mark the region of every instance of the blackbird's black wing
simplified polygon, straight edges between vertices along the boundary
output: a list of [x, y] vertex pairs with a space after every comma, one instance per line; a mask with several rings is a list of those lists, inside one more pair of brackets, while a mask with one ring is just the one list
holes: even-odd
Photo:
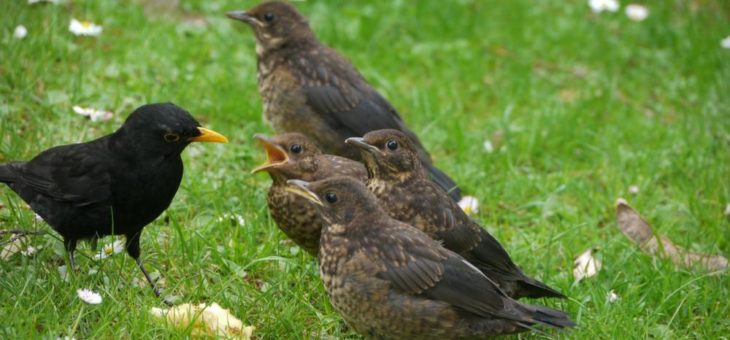
[[459, 255], [445, 249], [425, 234], [409, 226], [403, 225], [384, 242], [380, 243], [379, 252], [383, 257], [386, 270], [379, 276], [391, 282], [395, 289], [408, 294], [421, 295], [428, 298], [445, 302], [466, 311], [485, 317], [498, 317], [520, 321], [524, 319], [513, 307], [506, 296], [493, 281]]
[[58, 201], [67, 202], [79, 207], [109, 201], [111, 196], [110, 177], [109, 168], [114, 165], [108, 163], [109, 158], [99, 151], [98, 141], [88, 143], [60, 146], [44, 151], [29, 162], [8, 164], [9, 169], [14, 175], [13, 186], [20, 191], [33, 191]]

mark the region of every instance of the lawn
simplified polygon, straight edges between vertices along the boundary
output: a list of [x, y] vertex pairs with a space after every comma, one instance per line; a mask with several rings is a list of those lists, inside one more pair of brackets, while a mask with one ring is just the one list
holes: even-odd
[[[296, 2], [320, 38], [350, 58], [368, 80], [391, 101], [430, 150], [435, 162], [481, 203], [475, 218], [500, 240], [524, 270], [570, 296], [566, 301], [535, 301], [568, 311], [578, 324], [575, 329], [547, 334], [563, 338], [721, 338], [730, 335], [730, 281], [726, 272], [713, 274], [698, 268], [686, 269], [643, 253], [616, 228], [614, 202], [622, 196], [652, 224], [656, 232], [695, 252], [730, 255], [730, 216], [724, 212], [730, 201], [730, 49], [721, 47], [721, 40], [730, 35], [730, 2], [722, 0], [654, 0], [645, 2], [651, 13], [641, 22], [630, 21], [623, 12], [594, 14], [585, 1], [335, 1]], [[113, 131], [134, 108], [148, 102], [172, 101], [193, 113], [202, 123], [230, 137], [229, 145], [193, 145], [183, 154], [187, 173], [172, 206], [142, 233], [142, 255], [149, 269], [160, 276], [166, 294], [179, 302], [217, 302], [254, 327], [259, 338], [355, 337], [328, 302], [314, 260], [287, 240], [268, 215], [265, 198], [269, 177], [249, 173], [265, 157], [251, 138], [255, 132], [272, 133], [261, 119], [261, 101], [256, 87], [253, 33], [248, 28], [223, 16], [227, 10], [250, 8], [253, 1], [183, 1], [178, 7], [145, 6], [135, 1], [64, 1], [60, 4], [28, 5], [26, 0], [0, 1], [0, 162], [27, 159], [54, 145], [86, 141]], [[38, 251], [29, 257], [18, 253], [0, 262], [0, 338], [58, 337], [103, 338], [187, 337], [189, 330], [177, 330], [154, 320], [148, 310], [163, 306], [152, 293], [131, 258], [122, 253], [99, 261], [84, 243], [76, 254], [81, 270], [64, 282], [57, 268], [66, 263], [59, 237], [4, 185], [0, 189], [0, 229], [26, 229], [46, 232], [27, 240]], [[604, 265], [598, 275], [576, 283], [573, 277], [573, 257], [592, 247]], [[103, 25], [100, 37], [76, 37], [67, 30], [72, 17]], [[110, 120], [93, 122], [73, 112], [73, 105], [111, 110], [116, 115]], [[105, 301], [98, 305], [85, 304], [76, 295], [78, 287], [99, 291]], [[29, 33], [23, 40], [12, 37], [17, 25], [24, 25]], [[612, 302], [607, 298], [611, 290], [620, 298]], [[484, 141], [491, 141], [493, 152], [486, 151]]]

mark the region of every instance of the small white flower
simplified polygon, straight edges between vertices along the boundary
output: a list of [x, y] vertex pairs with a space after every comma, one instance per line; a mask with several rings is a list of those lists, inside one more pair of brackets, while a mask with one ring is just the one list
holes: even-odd
[[649, 16], [649, 12], [648, 8], [642, 5], [634, 4], [630, 4], [625, 8], [625, 12], [628, 18], [632, 20], [637, 22], [645, 20]]
[[61, 278], [64, 282], [68, 282], [69, 280], [69, 276], [66, 265], [62, 265], [57, 268], [59, 274]]
[[218, 222], [231, 221], [235, 221], [239, 226], [243, 226], [245, 224], [245, 220], [242, 215], [238, 214], [234, 214], [226, 213], [216, 219]]
[[59, 4], [60, 2], [60, 0], [28, 0], [28, 4], [31, 5], [40, 3], [44, 3]]
[[730, 216], [730, 203], [728, 203], [725, 208], [724, 213], [726, 216]]
[[21, 25], [18, 25], [15, 29], [13, 33], [13, 37], [17, 39], [22, 39], [26, 37], [28, 33], [28, 32], [25, 26]]
[[617, 294], [612, 290], [608, 292], [607, 297], [609, 303], [613, 303], [619, 300], [620, 298], [621, 297]]
[[115, 240], [114, 242], [109, 244], [105, 244], [102, 248], [99, 253], [94, 256], [95, 259], [104, 259], [113, 255], [120, 253], [125, 250], [125, 242], [122, 240]]
[[90, 118], [92, 122], [102, 121], [106, 121], [113, 118], [114, 114], [112, 112], [104, 110], [100, 110], [92, 108], [86, 108], [79, 106], [73, 106], [74, 112], [80, 115], [85, 116]]
[[617, 0], [589, 0], [588, 3], [589, 6], [594, 13], [600, 13], [604, 11], [614, 12], [618, 11], [620, 6]]
[[89, 304], [98, 304], [102, 303], [102, 299], [101, 295], [92, 291], [88, 289], [79, 289], [78, 288], [77, 293], [80, 299]]
[[483, 146], [486, 152], [489, 153], [493, 153], [494, 151], [494, 147], [491, 141], [489, 140], [485, 140], [483, 144]]
[[98, 36], [102, 33], [103, 27], [88, 21], [80, 21], [72, 17], [69, 27], [69, 31], [75, 35], [80, 36]]
[[464, 196], [458, 203], [458, 204], [465, 213], [469, 215], [478, 213], [479, 203], [478, 199], [476, 197], [470, 196]]
[[635, 195], [639, 193], [639, 187], [636, 185], [631, 185], [630, 187], [629, 185], [628, 192], [631, 194]]
[[37, 250], [35, 247], [29, 245], [26, 249], [21, 251], [21, 254], [25, 256], [31, 256], [38, 251]]
[[576, 280], [579, 281], [585, 278], [589, 278], [595, 276], [600, 270], [602, 266], [600, 261], [593, 257], [593, 249], [588, 249], [575, 258], [574, 263], [574, 267], [573, 274]]
[[721, 47], [726, 49], [730, 49], [730, 36], [727, 37], [721, 40]]

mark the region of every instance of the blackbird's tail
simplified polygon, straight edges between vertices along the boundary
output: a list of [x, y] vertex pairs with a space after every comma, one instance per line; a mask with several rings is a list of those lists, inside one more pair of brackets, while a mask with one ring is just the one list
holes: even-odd
[[461, 190], [457, 185], [450, 177], [440, 170], [433, 165], [429, 163], [424, 162], [423, 164], [430, 176], [431, 180], [437, 184], [447, 192], [452, 199], [456, 202], [461, 201]]

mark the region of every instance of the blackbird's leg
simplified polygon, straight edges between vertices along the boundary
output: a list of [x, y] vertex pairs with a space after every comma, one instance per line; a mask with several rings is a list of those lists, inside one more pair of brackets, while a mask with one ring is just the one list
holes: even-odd
[[73, 272], [76, 268], [75, 262], [75, 258], [74, 253], [77, 245], [77, 241], [76, 239], [64, 238], [64, 245], [68, 255], [70, 264], [70, 269], [72, 269], [68, 272]]
[[141, 232], [131, 235], [125, 235], [126, 239], [126, 249], [128, 254], [133, 258], [134, 258], [138, 266], [151, 286], [156, 296], [160, 298], [161, 293], [151, 278], [149, 274], [145, 268], [140, 258], [140, 244], [139, 239]]

